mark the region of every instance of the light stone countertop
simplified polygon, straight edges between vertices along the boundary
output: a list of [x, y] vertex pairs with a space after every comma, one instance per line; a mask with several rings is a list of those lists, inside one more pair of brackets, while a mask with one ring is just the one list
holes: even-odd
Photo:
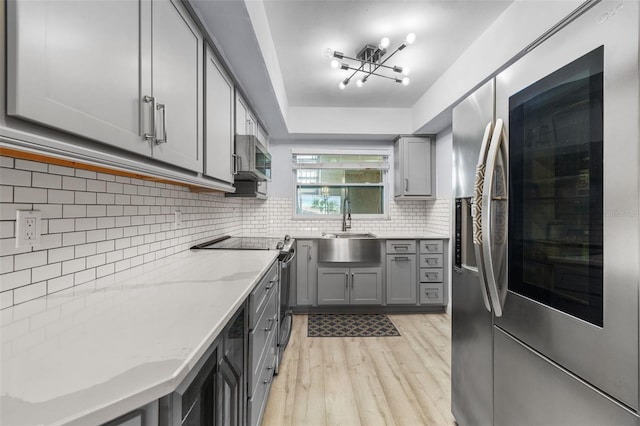
[[115, 418], [172, 392], [195, 365], [276, 258], [278, 251], [201, 250], [183, 252], [89, 283], [1, 311], [0, 424], [13, 426], [43, 424], [99, 424]]
[[[442, 239], [447, 240], [451, 237], [447, 235], [428, 232], [417, 233], [415, 232], [386, 232], [372, 232], [376, 237], [378, 239], [390, 240], [391, 239], [412, 239], [416, 240], [431, 239]], [[338, 233], [342, 231], [303, 231], [292, 233], [292, 237], [296, 239], [319, 239], [323, 238], [323, 232], [331, 233], [334, 232]], [[363, 230], [350, 230], [351, 233], [366, 233], [369, 231]]]

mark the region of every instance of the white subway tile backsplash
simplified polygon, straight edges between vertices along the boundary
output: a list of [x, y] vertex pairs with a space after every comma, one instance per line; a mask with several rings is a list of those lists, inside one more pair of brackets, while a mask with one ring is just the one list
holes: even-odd
[[123, 214], [123, 206], [121, 205], [108, 205], [107, 208], [107, 216], [122, 216]]
[[3, 185], [20, 186], [31, 186], [31, 172], [22, 170], [11, 169], [5, 168], [0, 168], [0, 180]]
[[71, 205], [63, 205], [63, 218], [72, 218], [87, 217], [87, 205], [82, 205], [75, 204]]
[[86, 189], [86, 179], [68, 176], [63, 176], [62, 183], [62, 188], [66, 190], [85, 191]]
[[72, 287], [74, 284], [74, 274], [64, 275], [60, 277], [48, 280], [47, 285], [47, 293], [53, 293], [65, 289]]
[[108, 228], [110, 229], [106, 229], [106, 239], [110, 240], [120, 238], [124, 237], [123, 236], [123, 229], [121, 228]]
[[96, 204], [97, 202], [97, 194], [93, 192], [75, 192], [75, 203], [78, 204]]
[[28, 269], [20, 271], [12, 272], [0, 275], [0, 291], [4, 291], [14, 289], [31, 283], [31, 269]]
[[13, 268], [14, 260], [14, 256], [4, 256], [0, 257], [0, 274], [3, 274], [8, 273], [14, 271], [14, 266]]
[[107, 237], [106, 236], [107, 229], [95, 229], [97, 230], [93, 230], [87, 231], [86, 236], [86, 241], [87, 243], [98, 242], [104, 241]]
[[113, 251], [115, 247], [115, 241], [111, 240], [107, 241], [102, 241], [95, 244], [95, 251], [91, 254], [110, 252], [108, 251]]
[[15, 163], [14, 168], [17, 169], [45, 172], [47, 171], [47, 164], [28, 160], [20, 159], [15, 159]]
[[0, 221], [0, 239], [9, 238], [11, 238], [15, 236], [14, 231], [15, 220], [13, 221], [7, 220], [5, 221]]
[[61, 263], [55, 263], [44, 266], [37, 267], [32, 269], [32, 276], [31, 278], [33, 282], [45, 281], [46, 280], [57, 277], [61, 275]]
[[101, 218], [106, 215], [106, 206], [102, 205], [88, 205], [87, 208], [87, 217], [94, 217]]
[[14, 270], [18, 271], [19, 270], [28, 269], [47, 264], [47, 251], [35, 251], [37, 252], [32, 252], [18, 255], [14, 256]]
[[85, 244], [77, 245], [75, 247], [75, 256], [76, 258], [89, 256], [94, 255], [97, 253], [97, 244], [95, 243], [87, 243], [89, 244]]
[[112, 182], [107, 182], [106, 189], [107, 193], [117, 193], [119, 194], [123, 193], [123, 185], [122, 183]]
[[75, 230], [75, 219], [49, 219], [49, 232], [54, 233], [59, 233], [70, 232]]
[[[77, 231], [90, 230], [95, 230], [97, 227], [97, 219], [93, 217], [94, 218], [87, 218], [75, 219], [75, 230]], [[89, 238], [88, 235], [87, 238]]]
[[86, 185], [86, 189], [87, 191], [96, 192], [106, 192], [106, 183], [105, 181], [97, 180], [87, 180]]
[[96, 255], [87, 257], [86, 260], [86, 268], [94, 268], [98, 266], [104, 265], [106, 262], [106, 255], [105, 253], [101, 253]]
[[33, 284], [18, 288], [14, 290], [14, 304], [18, 304], [41, 297], [46, 295], [47, 291], [46, 282], [41, 282]]
[[97, 179], [107, 181], [114, 182], [115, 180], [115, 176], [110, 174], [98, 173], [97, 174]]
[[109, 264], [107, 264], [96, 268], [96, 278], [99, 278], [108, 275], [113, 274], [115, 271], [115, 267], [113, 263]]
[[62, 274], [65, 275], [74, 273], [86, 269], [86, 258], [77, 258], [79, 259], [70, 260], [62, 263]]
[[50, 164], [49, 166], [48, 164], [48, 171], [50, 174], [54, 174], [70, 176], [74, 176], [75, 174], [75, 169], [67, 167], [55, 165]]
[[54, 263], [69, 260], [74, 258], [74, 254], [75, 250], [73, 246], [65, 247], [48, 250], [48, 263]]
[[62, 241], [63, 246], [69, 246], [74, 245], [74, 246], [86, 243], [86, 232], [82, 231], [77, 232], [70, 232], [63, 234]]
[[0, 309], [4, 309], [13, 305], [14, 304], [13, 295], [13, 290], [9, 290], [11, 291], [0, 292]]
[[36, 248], [40, 250], [45, 250], [57, 248], [62, 247], [62, 234], [49, 234], [41, 236], [41, 244]]
[[33, 209], [40, 211], [43, 219], [48, 219], [63, 218], [63, 206], [56, 204], [33, 204]]
[[78, 272], [74, 274], [74, 285], [78, 285], [96, 279], [96, 268], [90, 268], [88, 269], [83, 270], [85, 271]]
[[0, 167], [5, 168], [13, 168], [14, 166], [14, 159], [9, 157], [0, 156]]
[[48, 173], [42, 173], [34, 172], [32, 175], [32, 186], [35, 187], [41, 188], [62, 189], [62, 177], [57, 175], [53, 175]]
[[54, 204], [74, 204], [74, 191], [58, 190], [48, 189], [48, 202]]
[[114, 204], [115, 200], [115, 194], [103, 193], [98, 193], [97, 196], [97, 204], [106, 204], [104, 205]]
[[97, 175], [97, 173], [93, 171], [86, 170], [80, 169], [76, 169], [74, 174], [78, 177], [90, 179], [96, 179]]
[[0, 188], [0, 202], [7, 203], [11, 203], [15, 200], [13, 200], [14, 187], [12, 186], [7, 186], [1, 185]]

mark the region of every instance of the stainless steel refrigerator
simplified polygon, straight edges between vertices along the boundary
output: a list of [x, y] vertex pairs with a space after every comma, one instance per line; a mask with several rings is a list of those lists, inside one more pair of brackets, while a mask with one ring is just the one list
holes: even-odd
[[639, 381], [640, 185], [640, 92], [638, 66], [640, 8], [637, 1], [590, 2], [573, 20], [496, 77], [493, 83], [493, 103], [487, 107], [478, 93], [454, 110], [454, 147], [456, 186], [456, 248], [452, 288], [452, 411], [459, 424], [529, 425], [564, 424], [596, 425], [639, 424]]

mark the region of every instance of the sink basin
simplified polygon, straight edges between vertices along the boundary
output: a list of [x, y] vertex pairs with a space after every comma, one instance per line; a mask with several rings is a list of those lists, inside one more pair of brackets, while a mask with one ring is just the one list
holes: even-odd
[[324, 235], [325, 238], [318, 240], [318, 262], [360, 263], [380, 263], [381, 254], [380, 253], [380, 242], [373, 234], [365, 233], [333, 233]]
[[362, 233], [342, 232], [336, 232], [332, 233], [324, 233], [322, 234], [324, 238], [348, 238], [375, 239], [377, 235], [370, 233]]

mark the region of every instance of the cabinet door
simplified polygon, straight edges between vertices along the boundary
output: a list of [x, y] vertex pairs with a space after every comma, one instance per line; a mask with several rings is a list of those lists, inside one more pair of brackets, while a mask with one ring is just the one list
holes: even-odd
[[206, 125], [205, 132], [205, 165], [204, 170], [206, 175], [233, 184], [233, 169], [232, 165], [233, 157], [234, 137], [233, 133], [234, 129], [234, 85], [215, 57], [211, 49], [207, 47], [206, 62], [206, 98], [205, 121]]
[[350, 272], [350, 268], [318, 268], [318, 305], [340, 305], [349, 303], [349, 294]]
[[248, 127], [249, 112], [248, 108], [246, 104], [238, 92], [236, 92], [235, 113], [236, 111], [235, 120], [235, 134], [244, 135], [249, 135], [249, 125]]
[[316, 301], [317, 275], [317, 259], [315, 246], [313, 240], [297, 240], [296, 244], [298, 252], [296, 262], [297, 271], [296, 276], [296, 306], [309, 306], [314, 305]]
[[386, 265], [387, 267], [387, 281], [386, 285], [387, 291], [387, 304], [415, 304], [417, 301], [417, 280], [416, 255], [387, 255]]
[[148, 55], [150, 47], [150, 23], [151, 5], [145, 1], [7, 1], [7, 105], [9, 114], [141, 154], [150, 155], [152, 146], [142, 135], [148, 131], [140, 117], [149, 113], [150, 104], [142, 103], [142, 96], [151, 95]]
[[158, 104], [156, 115], [156, 141], [153, 145], [153, 156], [158, 159], [181, 167], [196, 171], [202, 171], [202, 114], [203, 92], [202, 76], [203, 38], [199, 31], [178, 0], [154, 0], [152, 17], [153, 51], [153, 92]]
[[379, 266], [372, 268], [352, 268], [350, 272], [351, 274], [351, 281], [350, 304], [356, 304], [379, 305], [382, 303], [382, 270]]
[[404, 144], [403, 163], [404, 171], [404, 195], [411, 196], [426, 196], [431, 195], [431, 154], [430, 143], [428, 140], [415, 138], [406, 138], [402, 141]]

